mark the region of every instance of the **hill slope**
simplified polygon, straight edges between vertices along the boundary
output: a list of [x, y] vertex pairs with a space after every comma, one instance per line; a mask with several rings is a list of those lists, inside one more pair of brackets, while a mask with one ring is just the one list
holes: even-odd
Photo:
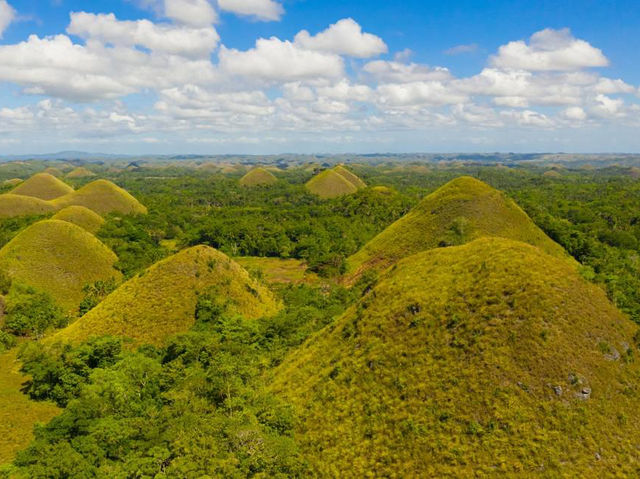
[[345, 195], [352, 194], [358, 191], [358, 188], [343, 176], [333, 170], [325, 170], [312, 178], [305, 185], [308, 191], [324, 199], [334, 198]]
[[567, 261], [547, 255], [531, 245], [500, 238], [482, 238], [464, 246], [435, 249], [406, 258], [385, 274], [374, 290], [333, 325], [326, 328], [293, 353], [277, 370], [272, 389], [294, 403], [300, 417], [298, 436], [303, 451], [319, 477], [406, 477], [526, 477], [538, 475], [545, 477], [594, 477], [634, 475], [638, 470], [640, 431], [636, 426], [640, 418], [640, 363], [633, 361], [633, 339], [638, 327], [616, 310], [601, 289], [584, 281]]
[[38, 173], [25, 181], [11, 191], [12, 194], [35, 197], [44, 200], [52, 200], [63, 196], [73, 192], [73, 188], [52, 175], [47, 173]]
[[270, 172], [263, 168], [256, 168], [248, 172], [240, 181], [241, 186], [251, 187], [256, 186], [269, 185], [277, 183], [277, 178]]
[[73, 170], [67, 174], [67, 178], [83, 178], [96, 176], [96, 174], [84, 167], [78, 167]]
[[0, 250], [0, 268], [7, 272], [13, 279], [48, 293], [56, 302], [69, 311], [75, 310], [84, 297], [83, 288], [86, 284], [113, 278], [119, 279], [121, 275], [113, 266], [117, 260], [116, 255], [96, 238], [85, 230], [66, 221], [46, 220], [37, 223], [24, 230]]
[[356, 175], [341, 165], [339, 165], [334, 168], [334, 171], [342, 176], [359, 189], [366, 188], [366, 183]]
[[51, 219], [69, 222], [81, 227], [91, 233], [94, 234], [100, 229], [105, 222], [103, 218], [93, 211], [83, 206], [77, 206], [73, 205], [65, 208], [61, 210], [52, 217]]
[[549, 254], [560, 257], [568, 257], [564, 250], [537, 227], [524, 211], [502, 193], [486, 184], [471, 177], [460, 177], [450, 182], [422, 200], [414, 209], [374, 238], [347, 261], [347, 278], [350, 283], [368, 269], [383, 270], [398, 260], [419, 252], [438, 247], [463, 244], [483, 236], [497, 236], [525, 242], [539, 247]]
[[22, 216], [36, 215], [40, 215], [53, 212], [57, 209], [49, 202], [35, 197], [18, 195], [9, 193], [0, 195], [0, 218], [10, 218]]
[[57, 199], [53, 203], [58, 207], [63, 208], [67, 206], [77, 205], [86, 207], [101, 215], [117, 212], [124, 214], [146, 214], [147, 210], [139, 201], [126, 191], [108, 180], [97, 180], [86, 185], [73, 193]]
[[91, 336], [108, 334], [130, 337], [138, 342], [160, 344], [171, 335], [188, 330], [194, 324], [195, 309], [199, 293], [212, 292], [218, 297], [225, 311], [251, 318], [255, 318], [276, 313], [278, 306], [271, 293], [251, 278], [245, 270], [225, 255], [212, 248], [201, 246], [185, 250], [154, 265], [145, 272], [122, 285], [93, 310], [53, 337], [57, 339], [76, 341], [84, 340]]

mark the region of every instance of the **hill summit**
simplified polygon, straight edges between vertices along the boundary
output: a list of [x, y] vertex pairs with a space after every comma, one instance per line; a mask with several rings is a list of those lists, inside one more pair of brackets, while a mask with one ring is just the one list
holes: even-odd
[[115, 254], [95, 237], [80, 227], [66, 221], [46, 220], [34, 224], [20, 233], [0, 250], [0, 269], [6, 271], [12, 279], [47, 293], [61, 306], [70, 311], [76, 310], [84, 296], [83, 289], [85, 285], [102, 280], [120, 279], [120, 273], [113, 268], [117, 258]]
[[33, 197], [45, 200], [52, 200], [73, 192], [73, 188], [68, 185], [49, 173], [38, 173], [20, 184], [10, 192], [13, 194]]
[[61, 210], [52, 217], [52, 219], [70, 222], [84, 229], [93, 234], [94, 234], [101, 228], [105, 221], [102, 217], [93, 211], [83, 206], [72, 205], [74, 206], [69, 206]]
[[86, 185], [76, 191], [55, 200], [53, 203], [59, 208], [75, 205], [83, 206], [101, 215], [112, 213], [131, 214], [146, 214], [147, 210], [140, 202], [125, 190], [107, 180], [97, 180]]
[[340, 165], [332, 169], [322, 171], [311, 179], [305, 185], [308, 191], [324, 199], [334, 198], [354, 193], [367, 186], [362, 180], [343, 166]]
[[636, 475], [639, 460], [640, 370], [633, 339], [638, 328], [610, 303], [602, 289], [583, 280], [570, 263], [526, 244], [502, 238], [482, 238], [462, 246], [435, 249], [408, 257], [386, 272], [372, 291], [338, 320], [292, 352], [275, 373], [271, 389], [293, 403], [299, 415], [298, 439], [315, 477], [361, 478], [375, 471], [376, 477], [577, 476]]
[[22, 216], [42, 215], [54, 212], [55, 208], [50, 202], [30, 196], [17, 195], [9, 193], [0, 195], [0, 218], [10, 218]]
[[249, 187], [271, 185], [277, 183], [277, 178], [269, 171], [263, 168], [259, 167], [251, 170], [239, 181], [242, 186]]
[[72, 171], [67, 174], [67, 178], [71, 178], [73, 179], [78, 178], [82, 178], [93, 177], [97, 175], [90, 170], [85, 167], [79, 167], [72, 170]]
[[382, 270], [403, 258], [422, 251], [445, 246], [460, 245], [484, 236], [495, 236], [513, 239], [531, 244], [554, 256], [568, 258], [562, 247], [551, 240], [528, 216], [524, 211], [502, 193], [483, 182], [466, 175], [451, 181], [423, 199], [413, 210], [390, 226], [368, 243], [359, 251], [348, 259], [348, 280], [352, 281], [369, 269]]
[[250, 319], [274, 314], [279, 307], [269, 290], [259, 284], [239, 265], [221, 252], [204, 245], [184, 250], [150, 267], [147, 271], [123, 284], [94, 309], [66, 329], [59, 332], [54, 338], [73, 341], [81, 341], [96, 335], [113, 335], [129, 337], [140, 343], [160, 344], [171, 335], [186, 331], [194, 325], [196, 306], [199, 294], [210, 294], [216, 297], [220, 311], [240, 315]]

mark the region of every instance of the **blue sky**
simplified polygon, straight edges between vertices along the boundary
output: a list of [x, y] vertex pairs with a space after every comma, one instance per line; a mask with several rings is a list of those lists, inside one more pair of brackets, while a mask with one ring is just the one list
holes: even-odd
[[65, 149], [129, 153], [200, 153], [512, 151], [640, 152], [640, 64], [636, 45], [640, 11], [637, 1], [407, 1], [403, 2], [311, 0], [165, 0], [85, 1], [0, 0], [0, 153], [37, 153]]

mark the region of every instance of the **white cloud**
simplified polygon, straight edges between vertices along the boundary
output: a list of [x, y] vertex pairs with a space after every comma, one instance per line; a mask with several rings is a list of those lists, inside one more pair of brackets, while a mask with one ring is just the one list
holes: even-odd
[[564, 109], [561, 114], [565, 119], [579, 122], [587, 119], [587, 115], [585, 111], [582, 107], [575, 106]]
[[557, 30], [547, 29], [535, 33], [531, 38], [528, 45], [523, 41], [515, 41], [500, 47], [498, 54], [491, 58], [492, 66], [504, 69], [519, 69], [531, 71], [569, 71], [592, 67], [604, 67], [610, 64], [600, 49], [595, 48], [585, 41], [574, 38], [568, 29]]
[[15, 18], [16, 12], [9, 3], [5, 0], [0, 0], [0, 40], [3, 36], [3, 34], [7, 27], [12, 23]]
[[246, 51], [242, 51], [221, 47], [219, 54], [220, 66], [222, 70], [229, 74], [242, 76], [252, 79], [286, 82], [300, 80], [315, 80], [342, 76], [344, 68], [343, 60], [337, 55], [304, 49], [293, 43], [273, 37], [269, 39], [257, 39], [255, 48]]
[[441, 105], [461, 103], [466, 101], [467, 97], [448, 88], [443, 83], [435, 81], [429, 82], [417, 82], [398, 84], [384, 84], [377, 87], [378, 99], [381, 105], [393, 107], [414, 107], [426, 104], [436, 106]]
[[120, 21], [112, 14], [95, 15], [90, 13], [81, 12], [71, 14], [71, 22], [67, 29], [68, 34], [76, 35], [84, 39], [90, 39], [119, 46], [141, 46], [157, 52], [164, 52], [172, 54], [197, 57], [207, 56], [216, 48], [219, 38], [215, 29], [211, 27], [195, 28], [165, 24], [155, 24], [147, 20], [129, 21]]
[[381, 38], [372, 34], [362, 32], [361, 26], [351, 18], [343, 19], [332, 25], [327, 29], [312, 37], [309, 32], [305, 30], [298, 33], [295, 38], [295, 43], [305, 49], [331, 53], [359, 58], [368, 58], [388, 52], [387, 46]]
[[221, 10], [231, 12], [243, 16], [250, 16], [262, 21], [279, 21], [284, 13], [282, 5], [273, 0], [218, 0], [218, 5]]
[[394, 61], [394, 62], [378, 60], [367, 63], [363, 68], [363, 71], [371, 75], [378, 81], [382, 82], [403, 83], [407, 83], [419, 81], [446, 81], [453, 78], [448, 69], [440, 67], [432, 68], [427, 66], [414, 63], [407, 64]]
[[473, 43], [474, 44], [464, 44], [455, 46], [444, 51], [445, 54], [453, 56], [458, 55], [476, 52], [479, 48], [477, 44]]
[[209, 26], [216, 22], [218, 18], [217, 14], [211, 5], [208, 0], [164, 0], [164, 13], [166, 17], [186, 25], [197, 27], [204, 27]]

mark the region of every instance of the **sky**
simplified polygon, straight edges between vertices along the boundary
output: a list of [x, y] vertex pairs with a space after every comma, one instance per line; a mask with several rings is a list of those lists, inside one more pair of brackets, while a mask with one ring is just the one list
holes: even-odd
[[130, 154], [228, 154], [472, 152], [640, 152], [640, 61], [637, 27], [640, 23], [640, 4], [635, 0], [494, 0], [490, 1], [368, 0], [96, 0], [0, 0], [0, 154], [45, 153], [66, 150]]

